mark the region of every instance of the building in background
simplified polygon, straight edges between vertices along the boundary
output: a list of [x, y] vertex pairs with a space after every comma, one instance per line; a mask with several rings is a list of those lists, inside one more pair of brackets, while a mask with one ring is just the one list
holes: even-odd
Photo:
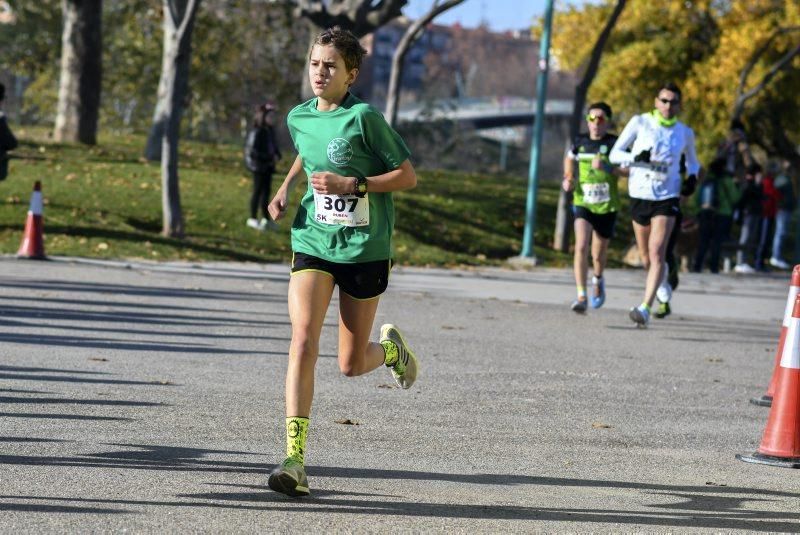
[[[494, 33], [485, 27], [465, 28], [457, 24], [450, 26], [431, 24], [407, 52], [400, 91], [400, 106], [415, 104], [423, 100], [522, 97], [531, 99], [535, 96], [536, 78], [538, 71], [539, 43], [533, 40], [529, 31]], [[407, 18], [400, 18], [362, 39], [362, 43], [368, 53], [353, 91], [380, 109], [384, 108], [391, 70], [392, 57], [410, 22]], [[548, 99], [571, 99], [576, 81], [574, 73], [561, 71], [552, 66], [548, 86]]]

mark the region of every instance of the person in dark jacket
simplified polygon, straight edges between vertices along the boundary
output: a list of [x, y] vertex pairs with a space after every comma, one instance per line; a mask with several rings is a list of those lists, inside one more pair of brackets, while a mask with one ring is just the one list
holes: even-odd
[[699, 226], [699, 241], [692, 271], [699, 273], [703, 268], [706, 253], [710, 250], [709, 270], [713, 273], [718, 273], [722, 244], [729, 240], [733, 217], [734, 206], [739, 202], [740, 192], [734, 181], [733, 177], [727, 169], [725, 158], [718, 157], [709, 165], [708, 170], [694, 197], [694, 201], [698, 210], [697, 219]]
[[[250, 200], [250, 216], [246, 222], [247, 226], [258, 230], [277, 229], [277, 224], [271, 220], [267, 208], [270, 198], [272, 178], [275, 168], [275, 163], [281, 156], [275, 135], [274, 128], [275, 105], [269, 102], [258, 107], [253, 118], [253, 128], [248, 132], [245, 142], [244, 155], [246, 167], [253, 175], [253, 188]], [[258, 219], [259, 208], [263, 217]]]
[[762, 215], [762, 205], [763, 195], [761, 183], [762, 179], [762, 167], [757, 163], [753, 163], [746, 171], [744, 182], [740, 185], [741, 196], [737, 208], [741, 222], [739, 245], [736, 255], [736, 264], [733, 270], [737, 273], [755, 273], [755, 268], [747, 262], [748, 255], [755, 260], [755, 250], [757, 245], [759, 225]]
[[7, 123], [6, 117], [2, 109], [2, 105], [5, 95], [5, 86], [0, 82], [0, 180], [5, 180], [8, 174], [8, 163], [9, 159], [7, 152], [16, 148], [18, 143], [16, 138], [11, 131]]

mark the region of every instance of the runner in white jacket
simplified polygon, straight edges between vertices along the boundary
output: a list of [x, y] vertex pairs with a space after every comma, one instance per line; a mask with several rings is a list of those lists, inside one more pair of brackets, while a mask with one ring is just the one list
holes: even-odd
[[[647, 276], [643, 302], [637, 307], [631, 308], [629, 316], [639, 327], [649, 324], [650, 310], [657, 290], [665, 274], [665, 254], [667, 242], [680, 209], [679, 200], [681, 195], [690, 195], [694, 189], [699, 168], [694, 143], [694, 133], [688, 126], [677, 120], [681, 102], [681, 92], [675, 84], [667, 83], [660, 89], [655, 100], [655, 108], [652, 112], [634, 116], [625, 127], [611, 151], [609, 159], [614, 164], [629, 168], [629, 191], [634, 232], [638, 248]], [[682, 184], [680, 171], [681, 155], [685, 155], [688, 179]]]

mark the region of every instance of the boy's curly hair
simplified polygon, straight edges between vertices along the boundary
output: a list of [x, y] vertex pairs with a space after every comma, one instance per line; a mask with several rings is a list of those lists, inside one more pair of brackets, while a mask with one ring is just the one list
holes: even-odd
[[360, 69], [363, 59], [367, 52], [361, 45], [353, 33], [338, 26], [334, 26], [325, 30], [316, 36], [313, 45], [333, 45], [343, 58], [348, 71], [355, 69]]

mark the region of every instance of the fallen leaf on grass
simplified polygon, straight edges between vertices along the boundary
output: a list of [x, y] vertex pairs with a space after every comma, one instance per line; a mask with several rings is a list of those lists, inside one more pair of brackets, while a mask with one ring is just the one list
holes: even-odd
[[335, 420], [335, 423], [345, 425], [360, 425], [360, 423], [349, 419], [341, 419], [339, 420]]
[[593, 422], [592, 424], [592, 428], [597, 429], [609, 429], [613, 427], [610, 425], [599, 422]]

